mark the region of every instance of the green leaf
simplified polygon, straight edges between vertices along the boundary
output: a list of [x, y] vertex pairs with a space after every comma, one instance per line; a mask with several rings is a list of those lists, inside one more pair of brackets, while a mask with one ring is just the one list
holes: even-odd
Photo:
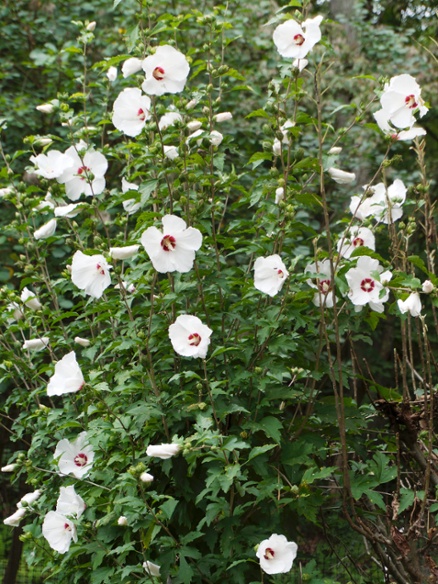
[[261, 420], [261, 421], [253, 425], [259, 427], [268, 437], [273, 439], [279, 444], [281, 440], [282, 423], [276, 418], [272, 416], [267, 416]]
[[173, 580], [175, 583], [190, 584], [192, 581], [194, 573], [191, 567], [185, 559], [184, 556], [180, 556], [178, 576]]
[[365, 493], [373, 488], [379, 484], [374, 477], [367, 474], [364, 475], [351, 473], [350, 476], [351, 492], [354, 499], [359, 500], [362, 496]]
[[423, 259], [416, 255], [411, 255], [413, 256], [408, 256], [407, 260], [417, 267], [427, 275], [430, 277], [430, 273], [427, 268], [425, 264]]
[[402, 397], [395, 388], [389, 388], [382, 386], [378, 384], [373, 384], [375, 385], [370, 385], [370, 390], [377, 392], [380, 397], [388, 401], [394, 401], [401, 402], [403, 398]]
[[322, 202], [315, 194], [306, 192], [298, 192], [300, 193], [296, 193], [295, 197], [296, 201], [307, 207], [314, 207], [318, 206], [321, 207], [323, 206]]
[[367, 490], [365, 493], [371, 502], [384, 511], [386, 510], [386, 506], [383, 497], [380, 493], [371, 490]]
[[375, 477], [378, 482], [377, 484], [380, 484], [388, 482], [396, 478], [397, 474], [397, 470], [396, 466], [390, 466], [390, 458], [382, 452], [379, 452], [374, 455], [369, 468], [373, 472]]
[[315, 467], [307, 469], [302, 478], [301, 482], [303, 483], [312, 484], [315, 480], [320, 479], [325, 479], [331, 476], [337, 470], [337, 467], [323, 467], [319, 469]]
[[171, 517], [175, 509], [179, 502], [175, 499], [169, 499], [160, 505], [160, 509], [164, 515], [165, 519], [169, 520]]
[[270, 119], [271, 117], [266, 111], [262, 109], [259, 109], [252, 112], [246, 116], [246, 119], [249, 119], [253, 117], [259, 117], [266, 118]]
[[139, 188], [139, 192], [141, 193], [141, 204], [143, 205], [149, 200], [151, 193], [155, 191], [158, 183], [158, 180], [153, 179], [155, 180], [151, 180], [143, 182]]
[[136, 25], [128, 34], [126, 39], [128, 50], [128, 52], [132, 52], [136, 44], [139, 37], [139, 25]]
[[405, 488], [401, 488], [400, 491], [400, 497], [398, 510], [398, 514], [402, 513], [410, 507], [411, 507], [414, 502], [415, 498], [415, 491]]
[[254, 154], [253, 154], [250, 159], [248, 163], [248, 165], [252, 164], [252, 168], [254, 169], [256, 168], [265, 161], [272, 161], [272, 154], [267, 152], [258, 152]]
[[245, 464], [250, 461], [256, 457], [277, 447], [277, 445], [275, 444], [266, 444], [262, 446], [257, 446], [251, 449]]

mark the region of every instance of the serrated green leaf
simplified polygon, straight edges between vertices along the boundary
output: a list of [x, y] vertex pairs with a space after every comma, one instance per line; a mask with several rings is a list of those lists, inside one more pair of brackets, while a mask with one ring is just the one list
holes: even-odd
[[281, 440], [282, 423], [276, 418], [272, 416], [267, 416], [261, 420], [261, 421], [254, 425], [255, 427], [259, 427], [268, 437], [274, 439], [279, 444]]
[[410, 507], [411, 507], [414, 502], [415, 498], [415, 493], [413, 490], [402, 488], [400, 491], [400, 496], [398, 510], [398, 514], [402, 513]]
[[175, 509], [179, 502], [175, 499], [169, 499], [160, 505], [160, 509], [164, 515], [165, 519], [169, 520], [171, 517]]
[[367, 490], [365, 493], [371, 502], [384, 511], [386, 510], [386, 506], [383, 497], [380, 493], [371, 490]]
[[302, 478], [302, 483], [312, 484], [315, 480], [320, 479], [325, 479], [331, 476], [337, 469], [337, 467], [323, 467], [319, 469], [315, 467], [307, 469]]

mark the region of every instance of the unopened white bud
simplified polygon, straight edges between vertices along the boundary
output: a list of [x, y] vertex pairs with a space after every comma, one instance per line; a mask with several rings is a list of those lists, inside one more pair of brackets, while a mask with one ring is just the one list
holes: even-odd
[[113, 66], [111, 66], [108, 70], [106, 75], [110, 82], [114, 82], [116, 80], [118, 73], [117, 68]]
[[422, 289], [424, 293], [429, 294], [435, 289], [435, 288], [434, 284], [429, 280], [425, 280], [422, 284]]
[[47, 104], [42, 104], [36, 107], [37, 110], [43, 113], [47, 113], [48, 114], [53, 112], [55, 108], [54, 107], [52, 104], [46, 103]]
[[142, 482], [147, 483], [151, 483], [154, 479], [153, 475], [150, 474], [146, 472], [143, 472], [139, 477]]
[[221, 123], [232, 119], [233, 116], [232, 116], [231, 112], [222, 112], [220, 113], [215, 115], [213, 118], [217, 123]]
[[201, 128], [202, 127], [202, 123], [197, 120], [194, 120], [187, 123], [187, 128], [188, 128], [190, 132], [194, 132]]
[[124, 516], [120, 516], [117, 521], [118, 525], [121, 526], [126, 526], [128, 525], [128, 521], [126, 517]]
[[84, 347], [88, 347], [91, 343], [92, 342], [88, 339], [77, 336], [77, 337], [74, 338], [74, 342]]

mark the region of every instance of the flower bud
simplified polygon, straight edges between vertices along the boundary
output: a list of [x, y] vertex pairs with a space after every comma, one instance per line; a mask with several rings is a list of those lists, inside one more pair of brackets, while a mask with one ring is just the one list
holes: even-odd
[[221, 123], [232, 119], [233, 116], [232, 116], [231, 112], [222, 112], [220, 113], [215, 115], [213, 118], [217, 123]]
[[214, 130], [210, 133], [209, 140], [210, 138], [210, 143], [214, 146], [219, 146], [221, 143], [223, 139], [223, 135], [219, 132], [215, 130]]
[[93, 32], [95, 30], [96, 26], [96, 22], [95, 21], [91, 21], [86, 27], [86, 30], [90, 32]]
[[77, 337], [74, 338], [74, 342], [84, 347], [88, 347], [91, 343], [92, 342], [88, 339], [77, 336]]
[[44, 104], [37, 106], [36, 107], [37, 110], [43, 113], [47, 113], [48, 114], [53, 112], [55, 108], [54, 107], [52, 104], [47, 103], [45, 104]]
[[179, 156], [178, 149], [176, 146], [172, 146], [164, 145], [163, 148], [164, 153], [165, 157], [171, 160], [175, 160]]
[[327, 170], [333, 180], [339, 184], [350, 184], [356, 179], [356, 175], [353, 173], [351, 173], [332, 167]]
[[425, 280], [422, 285], [422, 289], [424, 293], [429, 294], [435, 289], [435, 287], [433, 283], [429, 280]]
[[142, 482], [147, 483], [147, 484], [152, 482], [154, 479], [153, 475], [150, 474], [146, 472], [143, 472], [139, 477]]
[[118, 525], [121, 526], [126, 526], [128, 525], [128, 521], [126, 517], [124, 516], [120, 516], [117, 521]]
[[194, 120], [187, 123], [187, 127], [190, 132], [194, 132], [201, 128], [202, 127], [202, 123], [197, 120]]
[[116, 80], [118, 72], [116, 67], [112, 66], [110, 66], [106, 74], [108, 79], [110, 82], [114, 82]]
[[284, 199], [284, 188], [282, 187], [278, 187], [275, 192], [275, 203], [278, 204]]

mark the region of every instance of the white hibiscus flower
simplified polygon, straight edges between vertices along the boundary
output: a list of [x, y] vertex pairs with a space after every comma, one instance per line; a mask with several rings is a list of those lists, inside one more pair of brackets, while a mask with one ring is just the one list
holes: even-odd
[[85, 293], [95, 298], [100, 298], [105, 290], [111, 283], [111, 277], [109, 272], [110, 268], [103, 255], [98, 254], [90, 256], [86, 255], [79, 250], [75, 252], [72, 260], [71, 273], [72, 282], [80, 289], [85, 291]]
[[140, 134], [150, 116], [151, 101], [149, 97], [142, 94], [141, 90], [137, 88], [125, 88], [119, 95], [115, 101], [113, 107], [113, 112], [112, 121], [114, 126], [123, 133], [128, 136], [134, 137]]
[[298, 545], [294, 542], [289, 542], [284, 535], [273, 534], [267, 539], [262, 541], [259, 545], [256, 554], [260, 562], [260, 566], [264, 572], [270, 575], [289, 572], [292, 568], [293, 562], [296, 557]]
[[190, 69], [187, 59], [183, 54], [170, 45], [158, 46], [155, 53], [146, 58], [142, 63], [142, 67], [145, 72], [146, 78], [142, 85], [143, 91], [150, 95], [162, 95], [166, 93], [180, 93], [184, 88]]
[[276, 295], [282, 288], [289, 274], [284, 264], [279, 255], [275, 254], [270, 256], [257, 258], [254, 265], [254, 285], [256, 289], [267, 294], [272, 297]]
[[160, 273], [175, 272], [186, 273], [192, 269], [195, 257], [195, 252], [202, 246], [202, 234], [198, 229], [187, 226], [184, 220], [174, 215], [165, 215], [162, 220], [163, 230], [161, 231], [153, 226], [148, 228], [141, 236], [141, 243], [148, 254], [155, 269]]
[[88, 474], [92, 467], [94, 458], [94, 451], [88, 443], [87, 433], [84, 431], [79, 434], [77, 438], [73, 442], [63, 439], [57, 443], [54, 455], [54, 459], [58, 461], [59, 473], [63, 475], [73, 474], [77, 478], [81, 478]]
[[190, 315], [180, 315], [173, 324], [169, 325], [169, 337], [175, 352], [182, 356], [198, 358], [205, 358], [207, 353], [210, 342], [210, 337], [213, 331], [206, 325], [205, 326], [198, 317]]
[[303, 59], [314, 46], [321, 38], [320, 25], [323, 19], [322, 15], [303, 21], [302, 25], [292, 19], [288, 20], [277, 27], [273, 34], [273, 39], [277, 49], [281, 56], [288, 58], [299, 59]]

